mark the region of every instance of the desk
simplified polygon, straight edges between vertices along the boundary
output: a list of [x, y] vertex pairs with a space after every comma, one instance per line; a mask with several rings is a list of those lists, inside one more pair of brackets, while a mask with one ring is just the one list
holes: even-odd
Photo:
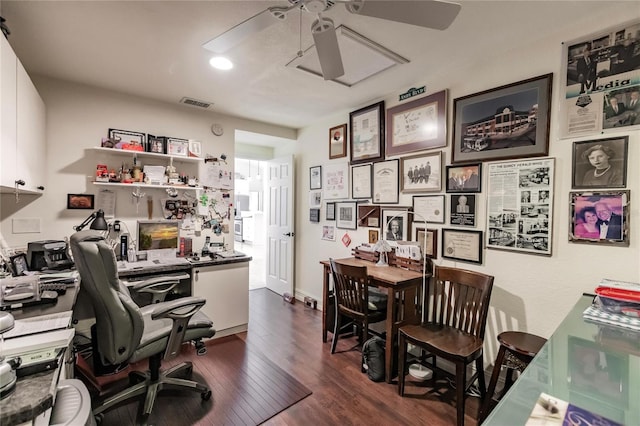
[[[422, 273], [389, 266], [381, 267], [372, 262], [351, 257], [342, 259], [334, 259], [338, 263], [355, 266], [365, 266], [373, 285], [387, 289], [388, 297], [386, 328], [387, 341], [391, 343], [395, 342], [398, 328], [404, 324], [420, 324], [420, 306], [416, 305], [416, 297], [421, 294], [420, 290], [423, 282], [423, 277]], [[327, 341], [326, 313], [328, 305], [329, 279], [331, 272], [329, 261], [321, 261], [323, 268], [323, 302], [322, 325], [322, 336], [323, 342]], [[387, 344], [385, 351], [385, 381], [389, 384], [396, 373], [393, 369], [394, 344]]]
[[[0, 424], [4, 426], [19, 424], [35, 419], [53, 406], [57, 384], [65, 365], [66, 354], [62, 354], [59, 360], [59, 367], [54, 370], [18, 378], [15, 388], [11, 394], [0, 401]], [[60, 296], [55, 304], [30, 306], [19, 310], [10, 311], [15, 319], [21, 319], [30, 318], [41, 315], [63, 312], [72, 310], [77, 296], [78, 284], [67, 287], [66, 293]]]
[[640, 425], [640, 381], [640, 333], [583, 321], [582, 312], [590, 305], [592, 297], [582, 296], [538, 354], [488, 417], [483, 425], [520, 425], [525, 424], [540, 393], [543, 392], [626, 425]]

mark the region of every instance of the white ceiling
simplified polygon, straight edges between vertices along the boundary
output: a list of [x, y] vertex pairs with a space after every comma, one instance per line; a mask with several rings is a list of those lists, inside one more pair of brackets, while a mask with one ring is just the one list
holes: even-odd
[[[460, 1], [463, 10], [445, 32], [349, 14], [340, 3], [326, 13], [338, 25], [345, 25], [408, 59], [410, 63], [396, 66], [350, 88], [286, 67], [300, 49], [299, 14], [295, 10], [286, 21], [276, 24], [232, 49], [227, 55], [236, 65], [231, 72], [216, 71], [207, 64], [213, 53], [202, 48], [202, 44], [251, 16], [270, 6], [288, 4], [284, 1], [52, 1], [3, 0], [0, 11], [11, 31], [10, 42], [29, 72], [105, 88], [177, 104], [184, 96], [214, 103], [212, 111], [295, 128], [303, 127], [321, 118], [342, 110], [353, 110], [390, 93], [399, 93], [413, 86], [445, 76], [449, 68], [485, 62], [487, 54], [493, 57], [551, 34], [566, 22], [585, 22], [585, 32], [590, 30], [595, 16], [605, 12], [611, 1]], [[302, 14], [302, 50], [313, 44], [310, 30], [312, 15]], [[638, 2], [630, 1], [630, 18], [638, 15]]]

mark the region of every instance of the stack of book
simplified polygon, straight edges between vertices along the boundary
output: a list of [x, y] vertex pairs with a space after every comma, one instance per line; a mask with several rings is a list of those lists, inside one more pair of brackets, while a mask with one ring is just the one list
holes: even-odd
[[640, 331], [640, 284], [636, 283], [626, 282], [604, 279], [600, 283], [596, 290], [597, 297], [594, 304], [586, 309], [583, 313], [583, 318], [588, 321], [614, 326], [636, 331]]

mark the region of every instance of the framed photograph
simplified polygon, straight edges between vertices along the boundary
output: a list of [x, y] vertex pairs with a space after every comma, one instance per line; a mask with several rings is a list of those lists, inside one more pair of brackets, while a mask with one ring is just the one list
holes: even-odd
[[322, 166], [313, 166], [315, 167], [310, 167], [310, 190], [322, 189]]
[[357, 228], [356, 223], [356, 202], [338, 202], [336, 204], [337, 216], [336, 227], [343, 229], [350, 229], [354, 230]]
[[314, 191], [310, 191], [309, 194], [309, 207], [314, 208], [320, 208], [322, 201], [322, 191], [318, 190]]
[[376, 244], [379, 238], [379, 231], [376, 229], [372, 229], [368, 230], [368, 243], [370, 244]]
[[27, 255], [24, 253], [20, 253], [12, 256], [11, 255], [9, 260], [13, 271], [13, 276], [20, 276], [24, 275], [28, 270]]
[[349, 124], [350, 132], [350, 148], [351, 164], [355, 164], [379, 161], [384, 159], [385, 120], [384, 114], [385, 108], [384, 100], [357, 110], [349, 114], [350, 120]]
[[511, 161], [491, 163], [486, 166], [488, 187], [486, 224], [487, 234], [487, 248], [513, 251], [531, 254], [551, 256], [552, 229], [553, 225], [554, 176], [555, 158], [546, 158], [523, 161]]
[[509, 159], [527, 157], [544, 156], [548, 154], [549, 146], [550, 111], [551, 103], [552, 73], [488, 90], [463, 97], [454, 100], [454, 115], [452, 157], [452, 163]]
[[327, 164], [325, 165], [322, 175], [322, 186], [325, 200], [345, 199], [349, 198], [349, 188], [348, 184], [349, 178], [349, 167], [348, 163], [344, 162], [345, 163]]
[[167, 154], [177, 156], [188, 156], [189, 141], [184, 139], [172, 138], [167, 138]]
[[372, 164], [366, 164], [364, 165], [351, 166], [351, 188], [352, 186], [351, 194], [353, 199], [368, 199], [372, 198]]
[[196, 140], [189, 140], [188, 143], [188, 156], [191, 157], [201, 157], [202, 155], [201, 142]]
[[323, 225], [322, 228], [322, 240], [333, 241], [335, 241], [335, 227], [332, 225]]
[[460, 194], [458, 195], [451, 195], [450, 210], [450, 224], [452, 225], [476, 227], [476, 201], [475, 194]]
[[347, 123], [334, 127], [329, 130], [329, 158], [332, 159], [346, 157], [347, 153]]
[[478, 264], [482, 264], [483, 260], [483, 231], [469, 230], [450, 229], [442, 228], [442, 238], [441, 249], [442, 257], [447, 259]]
[[442, 155], [442, 151], [437, 152], [401, 158], [401, 191], [406, 193], [417, 192], [424, 192], [441, 191], [442, 187], [441, 175]]
[[630, 193], [629, 189], [620, 191], [580, 192], [570, 192], [569, 242], [591, 243], [609, 245], [628, 246], [630, 231], [629, 223]]
[[380, 228], [380, 216], [381, 210], [380, 206], [374, 205], [358, 205], [358, 226], [365, 227], [369, 227]]
[[77, 209], [94, 210], [95, 199], [93, 194], [67, 194], [67, 209]]
[[577, 189], [608, 188], [622, 188], [626, 187], [627, 173], [628, 145], [628, 136], [575, 142], [573, 146], [572, 169], [572, 188]]
[[147, 136], [147, 148], [148, 152], [164, 154], [166, 153], [166, 138], [161, 136], [156, 136], [149, 134]]
[[462, 166], [446, 166], [446, 193], [460, 193], [464, 192], [469, 193], [477, 193], [481, 192], [481, 185], [482, 181], [481, 170], [482, 163], [475, 164], [470, 164]]
[[326, 220], [334, 220], [336, 219], [335, 212], [335, 203], [326, 203]]
[[422, 196], [413, 196], [413, 202], [414, 222], [420, 222], [445, 224], [445, 195], [424, 195]]
[[640, 20], [636, 17], [633, 21], [619, 24], [590, 33], [562, 43], [560, 100], [558, 112], [554, 112], [554, 120], [557, 124], [561, 138], [592, 134], [625, 131], [630, 133], [640, 129], [640, 64], [637, 37], [637, 33], [640, 28]]
[[411, 229], [411, 215], [409, 207], [400, 207], [396, 208], [382, 209], [382, 218], [381, 237], [389, 242], [400, 241], [409, 241], [409, 233]]
[[315, 208], [311, 208], [310, 211], [310, 222], [316, 223], [320, 222], [320, 209]]
[[146, 133], [115, 129], [109, 129], [108, 134], [109, 138], [114, 144], [113, 148], [126, 150], [145, 151]]
[[[421, 250], [425, 251], [424, 253], [425, 257], [433, 259], [437, 259], [437, 241], [438, 229], [428, 229], [422, 226], [418, 225], [414, 222], [412, 225], [412, 231], [413, 239], [418, 243]], [[426, 252], [425, 249], [425, 241], [426, 243]]]
[[398, 180], [399, 172], [399, 160], [395, 159], [376, 163], [373, 164], [373, 202], [379, 204], [396, 204], [399, 200], [399, 184]]
[[386, 155], [390, 156], [446, 146], [446, 120], [447, 92], [444, 90], [437, 93], [387, 109], [386, 124], [387, 128], [386, 145]]

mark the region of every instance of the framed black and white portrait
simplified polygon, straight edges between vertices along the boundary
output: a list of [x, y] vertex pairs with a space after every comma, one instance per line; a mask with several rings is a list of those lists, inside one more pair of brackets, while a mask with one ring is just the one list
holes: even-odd
[[572, 173], [572, 188], [577, 189], [602, 188], [625, 188], [627, 179], [628, 136], [573, 142]]

